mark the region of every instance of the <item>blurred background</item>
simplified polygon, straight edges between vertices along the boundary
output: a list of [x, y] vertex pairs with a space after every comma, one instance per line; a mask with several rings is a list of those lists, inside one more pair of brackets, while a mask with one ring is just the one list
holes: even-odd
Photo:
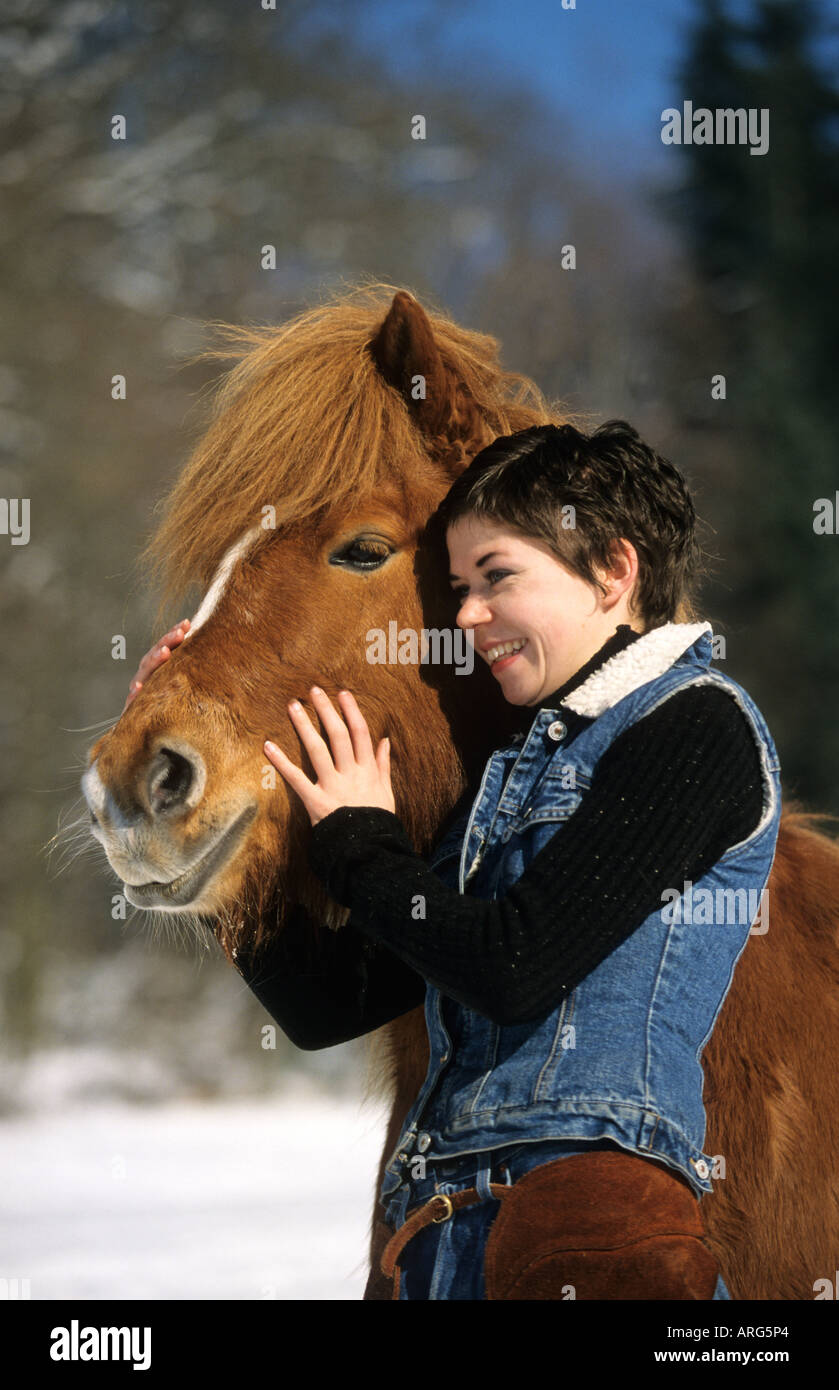
[[[305, 1156], [322, 1117], [342, 1113], [355, 1146], [342, 1182], [359, 1184], [360, 1224], [346, 1248], [361, 1260], [382, 1121], [376, 1110], [359, 1111], [364, 1044], [302, 1054], [280, 1035], [273, 1051], [261, 1047], [265, 1014], [216, 954], [151, 936], [140, 915], [112, 920], [113, 879], [95, 845], [75, 859], [44, 853], [59, 821], [72, 821], [86, 746], [121, 710], [130, 677], [152, 639], [155, 598], [132, 567], [154, 521], [153, 509], [203, 427], [207, 388], [219, 368], [186, 364], [208, 320], [277, 322], [362, 276], [401, 285], [502, 342], [502, 362], [595, 421], [623, 416], [689, 477], [714, 560], [701, 610], [726, 639], [725, 670], [752, 692], [777, 741], [786, 791], [812, 809], [839, 813], [839, 537], [814, 530], [817, 499], [839, 503], [834, 420], [839, 242], [838, 0], [540, 0], [437, 3], [432, 0], [149, 0], [140, 5], [99, 0], [4, 0], [0, 33], [0, 497], [31, 499], [31, 539], [19, 547], [0, 534], [0, 609], [5, 627], [0, 675], [0, 1154], [20, 1177], [6, 1199], [0, 1266], [41, 1278], [33, 1296], [99, 1295], [116, 1267], [97, 1256], [88, 1272], [31, 1236], [55, 1153], [71, 1154], [86, 1106], [111, 1116], [90, 1149], [76, 1152], [53, 1217], [60, 1226], [68, 1192], [89, 1218], [104, 1191], [111, 1202], [138, 1131], [166, 1108], [155, 1153], [163, 1173], [182, 1160], [164, 1145], [200, 1132], [202, 1154], [230, 1157], [231, 1129], [258, 1146], [266, 1134], [260, 1100], [288, 1118], [276, 1151], [291, 1152], [290, 1124]], [[696, 106], [769, 108], [769, 153], [754, 157], [745, 146], [663, 145], [661, 113], [688, 100]], [[305, 1296], [247, 1261], [230, 1282], [168, 1286], [155, 1257], [124, 1275], [123, 1296]], [[147, 1226], [146, 1188], [136, 1180], [134, 1220]], [[327, 1296], [359, 1297], [359, 1270]], [[127, 400], [111, 400], [113, 374], [126, 374]], [[427, 139], [410, 139], [413, 115], [426, 116]], [[111, 637], [126, 636], [127, 659], [111, 659]], [[261, 269], [261, 247], [277, 246], [276, 269]], [[126, 140], [110, 138], [114, 115], [125, 116]], [[725, 376], [726, 399], [712, 398], [712, 377]], [[576, 247], [576, 268], [563, 268], [562, 246]], [[151, 1151], [142, 1170], [155, 1188]], [[65, 1248], [84, 1238], [66, 1227]]]

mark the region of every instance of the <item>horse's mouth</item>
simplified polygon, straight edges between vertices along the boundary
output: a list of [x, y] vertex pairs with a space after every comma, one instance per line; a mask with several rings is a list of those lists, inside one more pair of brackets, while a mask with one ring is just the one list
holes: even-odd
[[257, 814], [257, 806], [251, 805], [242, 812], [197, 862], [173, 880], [165, 882], [154, 881], [144, 884], [134, 885], [124, 884], [126, 899], [131, 905], [142, 908], [167, 908], [172, 909], [186, 907], [193, 903], [212, 877], [229, 859], [237, 847], [245, 830]]

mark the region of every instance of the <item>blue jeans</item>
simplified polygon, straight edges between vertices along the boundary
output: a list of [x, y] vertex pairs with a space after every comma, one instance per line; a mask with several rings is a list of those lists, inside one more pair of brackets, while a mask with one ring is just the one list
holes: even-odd
[[[404, 1248], [398, 1261], [401, 1270], [399, 1300], [485, 1300], [484, 1251], [489, 1231], [501, 1205], [488, 1190], [489, 1181], [510, 1185], [535, 1167], [561, 1157], [603, 1149], [621, 1148], [609, 1140], [578, 1142], [572, 1140], [523, 1143], [480, 1154], [470, 1154], [452, 1160], [427, 1164], [426, 1177], [412, 1182], [412, 1199], [407, 1210], [408, 1215], [436, 1194], [449, 1194], [475, 1185], [486, 1199], [461, 1210], [444, 1222], [431, 1223], [417, 1233]], [[731, 1296], [720, 1275], [712, 1299], [729, 1301]]]

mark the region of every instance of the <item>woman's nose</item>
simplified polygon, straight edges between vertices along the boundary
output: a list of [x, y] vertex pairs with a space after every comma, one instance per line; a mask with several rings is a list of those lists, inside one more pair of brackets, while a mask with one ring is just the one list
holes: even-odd
[[456, 617], [457, 624], [463, 628], [472, 628], [482, 622], [486, 622], [491, 615], [485, 602], [476, 596], [469, 595], [461, 606]]

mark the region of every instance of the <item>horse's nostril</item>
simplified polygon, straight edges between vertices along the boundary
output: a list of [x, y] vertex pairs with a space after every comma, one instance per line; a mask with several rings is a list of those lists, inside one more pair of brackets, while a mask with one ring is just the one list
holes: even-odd
[[179, 808], [188, 796], [194, 780], [194, 768], [189, 759], [173, 749], [164, 747], [157, 751], [150, 768], [148, 778], [148, 794], [152, 811], [156, 814]]

